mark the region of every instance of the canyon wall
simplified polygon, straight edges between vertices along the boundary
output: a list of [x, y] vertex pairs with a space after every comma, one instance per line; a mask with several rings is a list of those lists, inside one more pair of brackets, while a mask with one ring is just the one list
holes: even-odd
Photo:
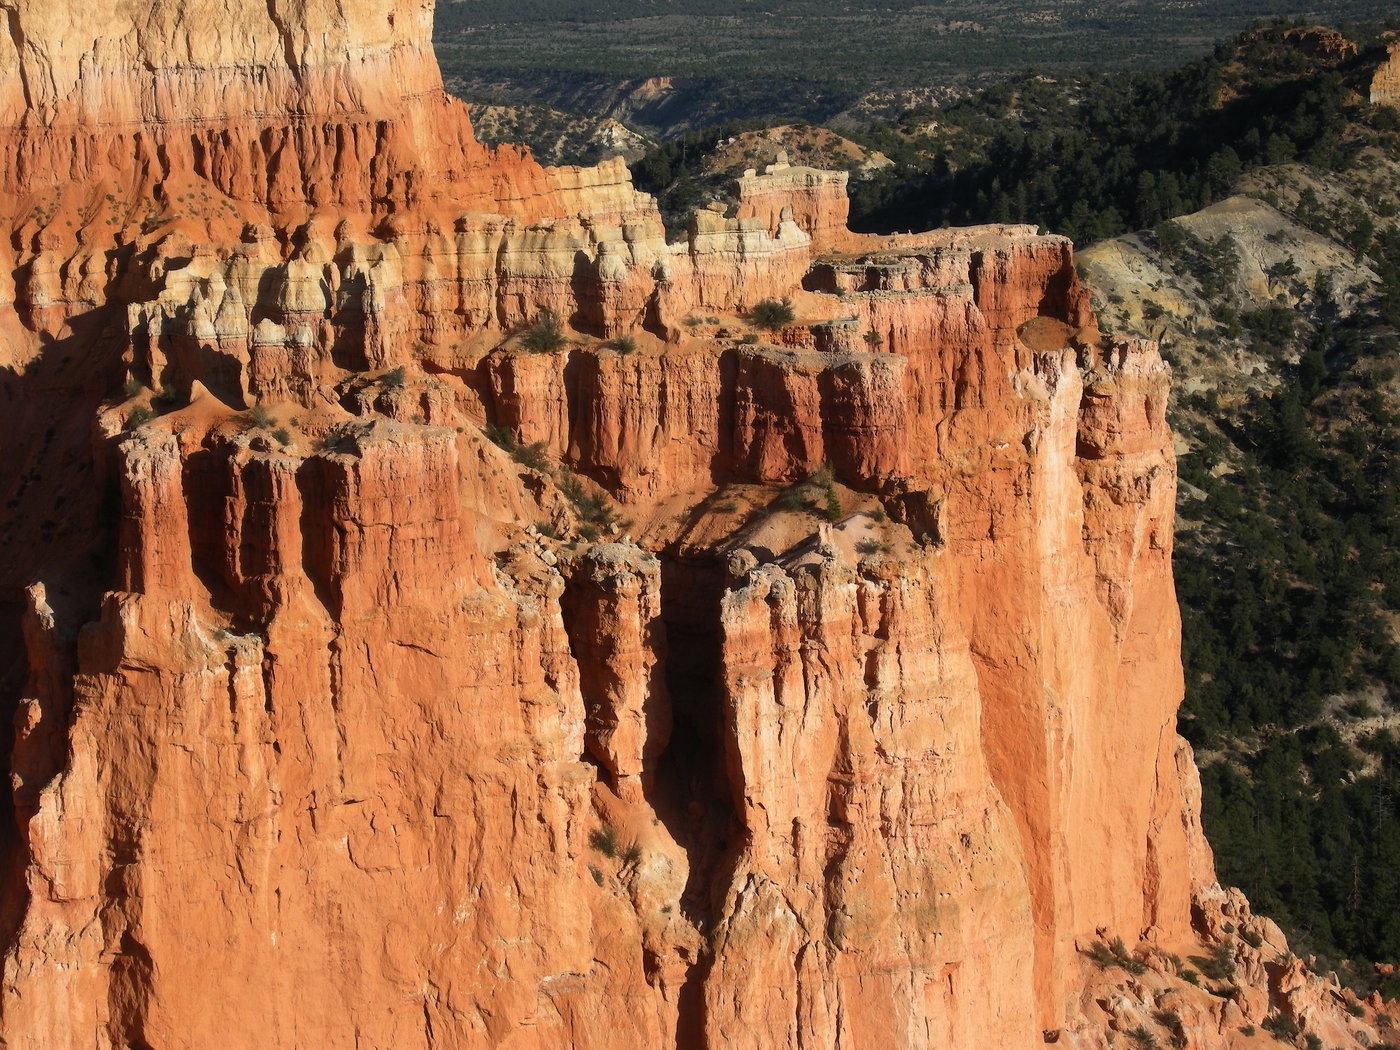
[[[1136, 1029], [1198, 1049], [1256, 1046], [1256, 1026], [1281, 1015], [1345, 1048], [1376, 1042], [1386, 1012], [1307, 972], [1273, 925], [1215, 884], [1191, 753], [1173, 729], [1182, 689], [1171, 560], [1175, 473], [1165, 413], [1169, 373], [1154, 347], [1098, 331], [1067, 240], [1008, 225], [883, 238], [848, 234], [841, 177], [783, 166], [741, 180], [737, 215], [703, 210], [675, 243], [622, 164], [544, 170], [524, 151], [479, 146], [461, 105], [444, 96], [428, 43], [430, 3], [130, 2], [98, 30], [77, 3], [8, 1], [4, 37], [0, 392], [9, 422], [0, 477], [8, 553], [0, 567], [0, 687], [15, 724], [0, 876], [0, 1045], [18, 1050], [263, 1048], [940, 1048], [1122, 1045]], [[788, 299], [795, 319], [760, 333], [751, 312], [764, 299]], [[1230, 976], [1198, 978], [1193, 952]]]
[[1400, 43], [1393, 43], [1388, 46], [1386, 60], [1379, 66], [1373, 76], [1370, 87], [1370, 101], [1374, 104], [1382, 104], [1395, 105], [1400, 104]]

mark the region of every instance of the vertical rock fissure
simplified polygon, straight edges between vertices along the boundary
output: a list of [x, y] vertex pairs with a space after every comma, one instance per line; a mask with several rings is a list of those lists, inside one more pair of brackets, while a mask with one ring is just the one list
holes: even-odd
[[[667, 629], [669, 657], [664, 671], [672, 708], [671, 742], [658, 759], [656, 793], [658, 815], [687, 855], [691, 868], [681, 902], [685, 913], [705, 933], [713, 923], [717, 892], [724, 887], [722, 875], [736, 845], [732, 787], [728, 780], [720, 688], [720, 600], [725, 584], [722, 568], [714, 560], [662, 555], [662, 615]], [[703, 982], [703, 972], [687, 979]]]

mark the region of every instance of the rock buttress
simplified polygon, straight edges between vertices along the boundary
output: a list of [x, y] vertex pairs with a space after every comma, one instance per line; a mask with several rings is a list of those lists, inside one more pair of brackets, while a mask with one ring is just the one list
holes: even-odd
[[[846, 233], [840, 177], [789, 167], [742, 179], [740, 213], [702, 212], [675, 243], [622, 164], [544, 170], [523, 151], [480, 147], [460, 104], [446, 98], [427, 42], [431, 4], [182, 3], [125, 6], [93, 36], [75, 3], [9, 3], [2, 54], [0, 397], [14, 421], [0, 475], [9, 526], [0, 577], [0, 689], [16, 718], [0, 892], [0, 1024], [15, 1050], [151, 1047], [710, 1048], [1100, 1046], [1173, 1010], [1203, 1050], [1247, 1045], [1250, 1027], [1281, 1011], [1345, 1048], [1375, 1041], [1381, 1003], [1357, 1003], [1292, 960], [1277, 930], [1215, 884], [1191, 755], [1173, 731], [1182, 685], [1170, 567], [1174, 468], [1163, 414], [1168, 373], [1152, 344], [1115, 342], [1097, 331], [1066, 240], [1012, 225], [869, 239]], [[1182, 955], [1230, 953], [1236, 985], [1195, 988], [1180, 975]], [[795, 321], [760, 336], [749, 312], [765, 298], [790, 299]], [[563, 337], [530, 346], [520, 331], [539, 325]]]

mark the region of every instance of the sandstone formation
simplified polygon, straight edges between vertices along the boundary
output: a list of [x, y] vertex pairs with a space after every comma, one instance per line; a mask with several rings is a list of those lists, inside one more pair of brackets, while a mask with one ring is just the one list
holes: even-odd
[[[443, 95], [427, 40], [432, 5], [231, 0], [125, 4], [100, 28], [71, 0], [7, 0], [0, 397], [10, 422], [0, 474], [8, 552], [0, 579], [5, 700], [16, 712], [4, 840], [0, 1044], [17, 1050], [265, 1048], [939, 1048], [1121, 1045], [1137, 1027], [1203, 1050], [1259, 1045], [1258, 1025], [1283, 1015], [1341, 1048], [1377, 1041], [1384, 1011], [1307, 972], [1272, 925], [1215, 885], [1190, 751], [1173, 730], [1182, 686], [1170, 560], [1175, 476], [1165, 412], [1168, 372], [1154, 345], [1100, 334], [1065, 240], [1013, 225], [874, 239], [846, 233], [842, 176], [780, 166], [741, 179], [737, 215], [703, 211], [675, 244], [621, 163], [557, 171], [475, 142], [463, 107]], [[765, 298], [790, 298], [797, 321], [758, 337], [745, 318]], [[1189, 957], [1228, 955], [1233, 978], [1189, 983]], [[529, 339], [551, 316], [562, 319], [568, 341]]]
[[1400, 41], [1389, 46], [1386, 61], [1382, 63], [1373, 76], [1370, 91], [1370, 101], [1374, 104], [1400, 105]]
[[785, 152], [780, 154], [777, 162], [766, 166], [764, 175], [758, 175], [754, 169], [748, 169], [736, 183], [737, 215], [741, 218], [756, 218], [768, 229], [777, 228], [785, 218], [792, 220], [811, 240], [814, 251], [822, 251], [838, 246], [848, 238], [849, 199], [846, 191], [849, 175], [845, 172], [823, 171], [808, 167], [794, 167], [788, 163]]

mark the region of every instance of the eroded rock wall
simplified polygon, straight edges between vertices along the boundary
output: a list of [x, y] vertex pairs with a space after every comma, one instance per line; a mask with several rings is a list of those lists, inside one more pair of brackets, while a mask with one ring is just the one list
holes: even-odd
[[[1376, 1040], [1382, 1003], [1359, 1004], [1291, 959], [1277, 930], [1215, 884], [1192, 761], [1173, 728], [1182, 682], [1170, 563], [1175, 474], [1164, 416], [1168, 372], [1153, 345], [1110, 340], [1096, 329], [1066, 240], [1011, 226], [865, 239], [845, 232], [841, 177], [786, 167], [749, 180], [738, 216], [704, 211], [675, 244], [621, 163], [547, 171], [521, 152], [477, 146], [462, 107], [444, 96], [426, 43], [430, 4], [187, 3], [124, 5], [91, 42], [72, 3], [8, 4], [0, 298], [0, 392], [16, 423], [0, 471], [9, 524], [0, 594], [7, 703], [17, 712], [0, 893], [0, 1042], [17, 1050], [115, 1048], [826, 1048], [1105, 1047], [1176, 1008], [1190, 1047], [1247, 1047], [1253, 1026], [1281, 1011], [1344, 1047]], [[1232, 952], [1234, 985], [1188, 985], [1182, 955]], [[758, 332], [749, 311], [765, 298], [790, 300], [793, 322]], [[1092, 963], [1118, 938], [1122, 966]]]
[[1373, 76], [1370, 89], [1370, 101], [1374, 104], [1384, 104], [1395, 105], [1400, 104], [1400, 43], [1390, 44], [1385, 61], [1378, 68]]

